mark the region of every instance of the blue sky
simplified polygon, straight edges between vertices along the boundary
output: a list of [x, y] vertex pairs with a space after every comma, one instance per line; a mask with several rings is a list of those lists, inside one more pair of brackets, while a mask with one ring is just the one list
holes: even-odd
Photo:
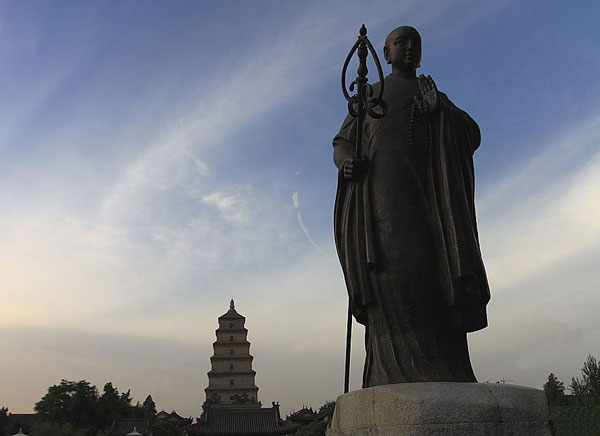
[[[600, 229], [599, 72], [597, 24], [600, 8], [596, 2], [516, 1], [378, 1], [367, 10], [361, 1], [83, 2], [74, 1], [0, 2], [0, 206], [0, 270], [2, 358], [0, 362], [0, 403], [14, 412], [29, 412], [48, 386], [62, 379], [86, 379], [100, 386], [108, 380], [140, 400], [151, 392], [159, 407], [195, 416], [200, 413], [217, 316], [226, 311], [231, 296], [246, 319], [262, 401], [280, 401], [284, 412], [336, 398], [342, 387], [346, 295], [331, 236], [336, 177], [330, 143], [347, 111], [338, 83], [342, 63], [363, 22], [379, 54], [386, 34], [400, 24], [415, 25], [423, 36], [422, 72], [433, 76], [439, 88], [478, 122], [484, 139], [476, 154], [477, 206], [482, 248], [492, 290], [488, 329], [469, 336], [473, 366], [480, 381], [505, 379], [540, 388], [550, 371], [566, 382], [577, 374], [588, 352], [600, 358], [599, 296]], [[362, 363], [362, 329], [355, 328], [352, 388], [359, 388]]]

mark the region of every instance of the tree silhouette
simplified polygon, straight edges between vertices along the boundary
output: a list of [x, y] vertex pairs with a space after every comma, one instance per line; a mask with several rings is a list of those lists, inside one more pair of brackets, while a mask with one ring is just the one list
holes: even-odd
[[600, 396], [600, 366], [596, 358], [591, 355], [588, 355], [581, 370], [582, 374], [582, 378], [577, 377], [573, 377], [569, 387], [573, 395], [595, 395]]
[[563, 402], [564, 394], [564, 383], [558, 380], [558, 379], [553, 373], [549, 373], [548, 380], [543, 386], [543, 388], [547, 398], [549, 404], [559, 404]]
[[152, 395], [148, 395], [144, 401], [142, 407], [144, 413], [144, 417], [151, 420], [152, 422], [155, 418], [157, 413], [155, 403], [151, 396]]
[[96, 386], [92, 385], [87, 381], [83, 380], [77, 382], [69, 381], [62, 379], [59, 385], [54, 385], [48, 388], [48, 391], [40, 401], [35, 404], [34, 410], [38, 413], [40, 417], [47, 421], [59, 424], [69, 423], [79, 428], [96, 425], [98, 398], [99, 398]]

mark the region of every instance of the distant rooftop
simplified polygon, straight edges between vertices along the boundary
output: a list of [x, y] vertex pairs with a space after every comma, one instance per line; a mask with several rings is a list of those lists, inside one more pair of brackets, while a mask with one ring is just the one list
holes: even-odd
[[151, 435], [152, 432], [150, 422], [148, 419], [116, 419], [113, 424], [109, 432], [109, 436], [140, 436], [138, 435], [146, 436]]
[[279, 414], [279, 406], [274, 404], [272, 408], [207, 408], [201, 419], [197, 423], [190, 426], [187, 431], [189, 436], [206, 436], [210, 435], [229, 436], [241, 436], [243, 435], [254, 436], [262, 435], [271, 436], [288, 434], [296, 430], [298, 426], [282, 420]]

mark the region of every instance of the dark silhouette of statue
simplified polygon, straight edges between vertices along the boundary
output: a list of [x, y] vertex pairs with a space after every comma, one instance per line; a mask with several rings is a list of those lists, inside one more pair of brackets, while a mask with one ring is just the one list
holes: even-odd
[[[393, 72], [385, 78], [383, 99], [387, 104], [387, 114], [378, 120], [366, 115], [362, 131], [360, 160], [355, 159], [355, 119], [348, 115], [334, 141], [334, 161], [339, 170], [338, 188], [335, 209], [335, 240], [350, 299], [352, 314], [366, 329], [366, 358], [363, 377], [363, 387], [405, 382], [476, 382], [468, 352], [466, 334], [487, 327], [486, 305], [490, 298], [488, 283], [480, 252], [474, 205], [474, 179], [473, 154], [480, 144], [480, 132], [474, 120], [439, 91], [430, 76], [415, 76], [421, 57], [421, 37], [413, 27], [403, 26], [392, 31], [385, 40], [384, 55]], [[366, 237], [373, 238], [375, 263], [367, 263], [365, 244]], [[360, 201], [354, 193], [359, 184], [369, 198], [367, 202]], [[371, 220], [371, 236], [365, 230], [365, 203]], [[375, 94], [380, 84], [373, 84]]]

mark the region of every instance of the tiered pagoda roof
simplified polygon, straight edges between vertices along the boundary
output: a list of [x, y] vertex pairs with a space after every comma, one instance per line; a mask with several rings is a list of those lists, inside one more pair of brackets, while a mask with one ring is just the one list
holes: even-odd
[[247, 330], [244, 326], [246, 318], [236, 311], [233, 298], [230, 302], [229, 310], [218, 318], [219, 327], [215, 332], [217, 340], [213, 344], [214, 353], [211, 359], [211, 369], [208, 373], [209, 385], [205, 390], [207, 402], [223, 406], [234, 405], [242, 403], [251, 403], [259, 407], [258, 398], [258, 388], [255, 383], [256, 372], [252, 369], [253, 356], [249, 352], [251, 343], [247, 340]]
[[206, 389], [206, 401], [203, 406], [204, 411], [196, 423], [186, 427], [187, 436], [284, 436], [295, 432], [301, 425], [280, 419], [279, 404], [273, 403], [271, 408], [262, 408], [257, 396], [258, 388], [255, 384], [255, 372], [252, 368], [253, 357], [249, 354], [250, 342], [246, 340], [247, 330], [244, 326], [245, 318], [236, 311], [232, 298], [229, 310], [218, 318], [219, 327], [216, 331], [217, 341], [213, 344], [214, 354], [211, 358], [211, 369], [208, 373], [209, 385]]

